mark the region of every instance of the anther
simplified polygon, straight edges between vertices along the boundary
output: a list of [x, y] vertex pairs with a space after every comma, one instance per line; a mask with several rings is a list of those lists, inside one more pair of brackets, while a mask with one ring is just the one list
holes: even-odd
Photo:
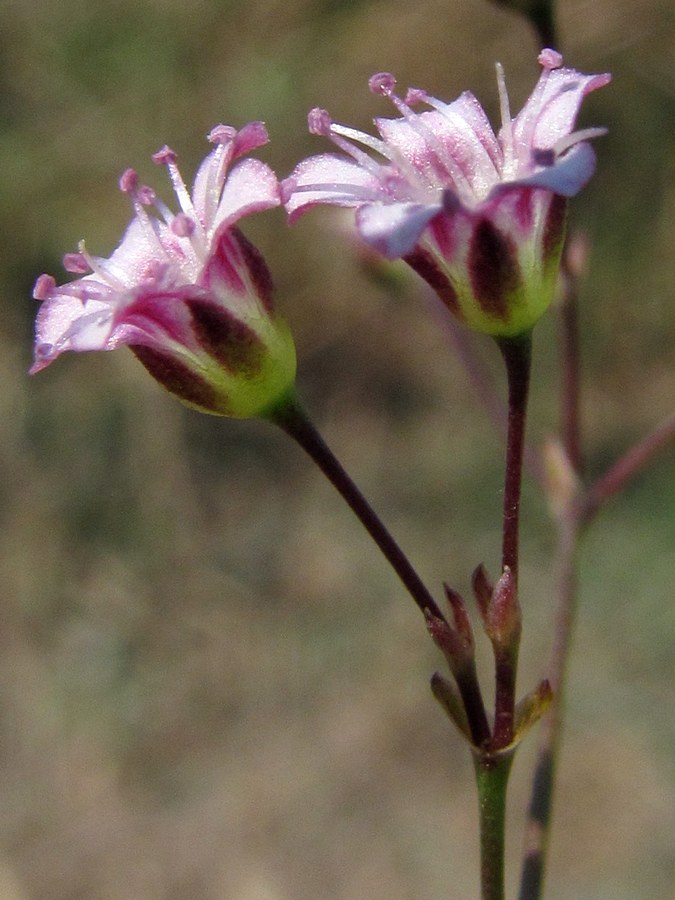
[[130, 194], [134, 194], [138, 185], [138, 177], [137, 173], [134, 169], [130, 168], [123, 173], [118, 182], [120, 190], [124, 193]]
[[545, 48], [540, 53], [538, 57], [538, 61], [543, 68], [547, 70], [553, 70], [561, 67], [563, 63], [563, 56], [557, 51], [550, 48]]
[[237, 135], [237, 130], [231, 126], [220, 124], [211, 129], [211, 130], [207, 136], [208, 141], [212, 143], [225, 144], [234, 141]]
[[548, 149], [534, 148], [532, 151], [532, 162], [536, 165], [547, 167], [552, 166], [555, 162], [556, 155], [554, 149]]
[[170, 226], [172, 232], [179, 237], [189, 237], [195, 232], [196, 225], [193, 219], [184, 213], [178, 213], [171, 219]]
[[38, 301], [43, 301], [49, 298], [50, 296], [56, 288], [56, 282], [52, 275], [42, 274], [36, 280], [33, 291], [33, 298]]
[[410, 106], [413, 106], [422, 103], [428, 103], [428, 94], [421, 89], [415, 88], [408, 88], [405, 98], [405, 103]]
[[316, 107], [309, 111], [307, 120], [309, 133], [322, 136], [329, 136], [331, 132], [332, 121], [328, 112], [324, 109]]
[[168, 165], [176, 162], [177, 158], [177, 154], [167, 145], [165, 145], [158, 151], [152, 155], [152, 161], [159, 165]]
[[396, 83], [396, 79], [393, 74], [384, 72], [374, 74], [369, 80], [368, 84], [370, 91], [375, 94], [381, 94], [388, 96], [393, 93]]
[[73, 274], [87, 274], [91, 272], [91, 268], [86, 259], [80, 252], [66, 253], [63, 257], [63, 265], [65, 270]]

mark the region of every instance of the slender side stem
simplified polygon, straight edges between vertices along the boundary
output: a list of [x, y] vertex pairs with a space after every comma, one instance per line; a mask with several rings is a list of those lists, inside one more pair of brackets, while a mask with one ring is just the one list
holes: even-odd
[[601, 506], [615, 495], [661, 450], [675, 437], [675, 412], [662, 422], [645, 438], [631, 448], [611, 466], [609, 470], [595, 482], [588, 491], [585, 506], [585, 520], [590, 521]]
[[561, 398], [561, 421], [562, 441], [569, 460], [577, 474], [582, 475], [583, 463], [581, 448], [580, 393], [581, 389], [580, 382], [579, 318], [578, 311], [577, 280], [572, 273], [565, 272], [565, 283], [560, 314], [560, 332]]
[[455, 673], [455, 678], [469, 723], [472, 739], [475, 746], [480, 747], [490, 740], [490, 728], [476, 671], [475, 663], [473, 660], [465, 670]]
[[579, 510], [571, 509], [569, 514], [560, 523], [558, 570], [558, 599], [554, 635], [554, 642], [549, 665], [549, 676], [553, 693], [551, 707], [542, 722], [537, 760], [528, 814], [519, 900], [541, 900], [551, 823], [553, 793], [562, 731], [565, 674], [569, 657], [576, 615], [578, 586], [577, 559], [581, 531], [583, 526]]
[[499, 756], [481, 755], [474, 757], [479, 803], [481, 874], [481, 900], [504, 900], [505, 813], [507, 784], [513, 756], [511, 752]]
[[441, 620], [445, 618], [432, 596], [403, 552], [320, 435], [295, 399], [292, 398], [269, 414], [268, 418], [283, 429], [306, 452], [345, 500], [369, 533], [404, 585], [412, 598], [422, 612], [428, 611]]
[[531, 361], [531, 334], [524, 337], [498, 342], [506, 365], [508, 384], [508, 423], [505, 480], [503, 504], [502, 568], [509, 567], [516, 583], [518, 575], [519, 519], [523, 461], [523, 454]]
[[[571, 498], [560, 518], [557, 551], [557, 603], [554, 626], [554, 641], [549, 664], [549, 679], [553, 693], [552, 703], [542, 723], [525, 833], [525, 841], [519, 900], [539, 900], [542, 896], [552, 817], [552, 803], [563, 722], [563, 689], [576, 615], [578, 586], [577, 555], [582, 524], [581, 505], [577, 498]], [[563, 292], [559, 334], [561, 375], [561, 438], [567, 457], [576, 475], [581, 476], [583, 463], [581, 444], [581, 388], [578, 301], [578, 267], [572, 264], [573, 257], [568, 243], [563, 258]]]

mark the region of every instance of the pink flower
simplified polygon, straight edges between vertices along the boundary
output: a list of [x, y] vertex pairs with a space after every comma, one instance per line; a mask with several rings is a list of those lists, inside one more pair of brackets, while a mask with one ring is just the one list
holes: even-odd
[[262, 415], [290, 391], [295, 377], [295, 350], [287, 326], [275, 312], [271, 297], [271, 279], [263, 258], [235, 226], [247, 214], [275, 207], [280, 203], [278, 182], [272, 170], [259, 160], [245, 159], [228, 172], [233, 161], [268, 141], [263, 123], [250, 123], [239, 131], [220, 124], [208, 136], [215, 147], [200, 165], [191, 194], [182, 180], [173, 151], [166, 146], [152, 158], [167, 169], [181, 210], [173, 214], [148, 187], [140, 184], [134, 170], [127, 170], [120, 179], [120, 189], [131, 197], [135, 213], [117, 249], [108, 260], [90, 256], [82, 241], [78, 252], [64, 256], [64, 268], [83, 277], [59, 287], [48, 274], [38, 277], [33, 296], [42, 302], [37, 318], [33, 373], [42, 370], [64, 351], [111, 350], [127, 344], [152, 375], [184, 403], [210, 413], [240, 417]]
[[[370, 78], [370, 89], [389, 98], [402, 118], [375, 120], [380, 139], [332, 122], [327, 112], [316, 108], [309, 113], [309, 131], [329, 137], [343, 152], [306, 158], [282, 184], [282, 194], [291, 222], [314, 205], [323, 203], [356, 208], [356, 226], [364, 242], [389, 259], [403, 258], [430, 283], [450, 310], [472, 328], [497, 336], [513, 336], [530, 330], [552, 300], [564, 232], [566, 200], [582, 188], [594, 172], [596, 156], [587, 140], [604, 133], [603, 129], [572, 130], [583, 96], [609, 82], [610, 75], [585, 75], [562, 66], [562, 56], [549, 48], [538, 56], [543, 70], [534, 91], [519, 114], [512, 120], [502, 69], [497, 67], [502, 126], [497, 137], [476, 97], [467, 91], [448, 105], [415, 88], [402, 99], [396, 95], [394, 76], [383, 73]], [[431, 108], [418, 114], [411, 107], [422, 102]], [[367, 151], [373, 151], [383, 159], [378, 161]]]

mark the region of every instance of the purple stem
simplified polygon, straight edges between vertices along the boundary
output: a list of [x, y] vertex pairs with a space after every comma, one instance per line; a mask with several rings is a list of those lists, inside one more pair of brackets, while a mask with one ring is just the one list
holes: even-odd
[[[498, 393], [485, 363], [477, 351], [473, 340], [475, 336], [463, 326], [457, 323], [450, 317], [446, 317], [448, 330], [456, 354], [487, 413], [488, 417], [496, 429], [501, 433], [507, 433], [507, 410]], [[526, 467], [537, 482], [543, 483], [544, 477], [541, 461], [537, 450], [525, 441], [524, 450], [524, 462]]]
[[568, 458], [577, 474], [582, 475], [583, 463], [581, 448], [580, 399], [580, 361], [578, 299], [576, 287], [577, 279], [566, 271], [564, 281], [564, 289], [560, 314], [560, 332], [561, 396], [561, 421], [562, 441]]
[[423, 614], [428, 610], [436, 618], [447, 621], [430, 593], [397, 543], [387, 530], [381, 521], [294, 398], [291, 399], [270, 413], [268, 418], [283, 429], [306, 452], [341, 495], [362, 523], [392, 567]]
[[611, 466], [609, 470], [594, 483], [587, 492], [584, 508], [584, 520], [590, 522], [599, 508], [626, 486], [629, 481], [660, 451], [675, 437], [675, 413], [673, 413], [642, 440], [631, 448]]
[[[519, 522], [526, 421], [530, 374], [532, 341], [531, 334], [521, 337], [498, 342], [506, 366], [508, 385], [508, 420], [503, 512], [502, 555], [502, 571], [509, 567], [517, 592], [519, 552]], [[495, 682], [496, 686], [493, 746], [497, 748], [508, 746], [513, 741], [515, 699], [518, 653], [518, 640], [505, 647], [495, 647]]]
[[519, 520], [523, 462], [523, 455], [530, 370], [531, 364], [531, 334], [522, 337], [498, 342], [506, 366], [508, 383], [508, 417], [506, 462], [503, 506], [502, 569], [509, 567], [516, 583], [518, 576]]

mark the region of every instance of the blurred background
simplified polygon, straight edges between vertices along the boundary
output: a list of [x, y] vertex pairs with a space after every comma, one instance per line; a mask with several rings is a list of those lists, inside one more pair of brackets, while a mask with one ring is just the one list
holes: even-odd
[[[0, 607], [0, 900], [430, 900], [477, 897], [476, 805], [469, 754], [431, 697], [427, 678], [442, 665], [414, 606], [339, 499], [286, 437], [261, 423], [212, 419], [184, 409], [154, 383], [128, 352], [68, 356], [29, 380], [33, 319], [32, 282], [44, 270], [62, 279], [61, 256], [85, 236], [91, 253], [110, 255], [130, 214], [116, 178], [131, 165], [169, 201], [168, 183], [149, 158], [166, 141], [176, 150], [188, 180], [207, 149], [205, 135], [214, 124], [265, 120], [273, 142], [257, 154], [284, 176], [302, 156], [327, 148], [306, 132], [307, 109], [324, 105], [337, 120], [369, 130], [371, 117], [392, 111], [366, 89], [369, 75], [385, 69], [447, 101], [470, 87], [496, 118], [495, 59], [505, 64], [513, 108], [519, 108], [538, 76], [536, 41], [524, 20], [484, 0], [229, 0], [133, 2], [129, 0], [6, 0], [0, 23], [1, 411], [2, 603]], [[247, 220], [244, 228], [268, 259], [299, 349], [301, 394], [316, 422], [435, 592], [444, 578], [466, 594], [474, 565], [498, 566], [502, 447], [453, 350], [446, 320], [421, 284], [401, 269], [375, 277], [337, 230], [345, 223], [336, 210], [317, 210], [288, 230], [281, 210]], [[675, 896], [674, 650], [675, 456], [671, 448], [600, 515], [583, 549], [581, 617], [575, 645], [547, 896], [552, 900], [666, 900]], [[669, 0], [561, 0], [560, 42], [569, 64], [584, 71], [613, 71], [614, 83], [585, 102], [582, 125], [608, 125], [596, 178], [573, 204], [572, 227], [585, 229], [593, 248], [582, 292], [585, 448], [590, 474], [599, 472], [672, 409], [675, 392], [674, 343], [675, 147], [675, 21]], [[546, 674], [552, 621], [554, 530], [538, 488], [528, 479], [524, 499], [522, 692]], [[557, 427], [556, 315], [551, 312], [537, 328], [530, 436], [535, 445]], [[531, 736], [516, 760], [510, 795], [509, 886], [514, 895], [535, 741]], [[501, 377], [492, 345], [478, 340], [476, 349], [496, 378]]]

